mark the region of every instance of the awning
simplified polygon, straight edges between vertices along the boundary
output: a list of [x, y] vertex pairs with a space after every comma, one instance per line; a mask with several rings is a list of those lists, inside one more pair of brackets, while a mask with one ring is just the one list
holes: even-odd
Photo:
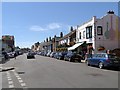
[[68, 48], [68, 50], [73, 50], [82, 44], [84, 43], [82, 42], [78, 42], [80, 43], [77, 43], [71, 47]]

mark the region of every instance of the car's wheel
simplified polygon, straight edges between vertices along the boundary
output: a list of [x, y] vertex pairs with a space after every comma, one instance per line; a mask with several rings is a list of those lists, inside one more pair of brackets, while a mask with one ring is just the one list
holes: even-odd
[[99, 68], [101, 69], [105, 66], [104, 65], [101, 61], [99, 64]]

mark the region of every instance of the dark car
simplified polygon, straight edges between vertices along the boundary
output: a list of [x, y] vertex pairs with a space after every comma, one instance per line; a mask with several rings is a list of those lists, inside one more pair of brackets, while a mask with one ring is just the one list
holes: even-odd
[[55, 52], [51, 52], [50, 57], [52, 57], [53, 58], [56, 53]]
[[4, 56], [1, 52], [0, 55], [0, 59], [1, 57], [0, 62], [0, 64], [4, 64], [2, 63], [6, 61]]
[[9, 57], [7, 53], [8, 52], [2, 52], [2, 54], [5, 58], [7, 61], [9, 58]]
[[60, 61], [62, 59], [63, 60], [65, 55], [67, 55], [67, 52], [59, 52], [58, 56], [57, 57]]
[[27, 59], [35, 58], [35, 54], [33, 52], [29, 52], [27, 55]]
[[54, 54], [54, 58], [58, 59], [58, 56], [59, 52], [57, 52]]
[[120, 57], [115, 56], [117, 55], [112, 54], [102, 53], [97, 53], [99, 54], [94, 54], [90, 57], [86, 59], [86, 62], [89, 67], [89, 65], [93, 65], [97, 66], [102, 69], [102, 68], [107, 67], [120, 67]]
[[48, 52], [46, 56], [50, 57], [51, 52]]
[[1, 53], [0, 54], [1, 59], [0, 63], [2, 63], [2, 64], [9, 60], [9, 58], [7, 52], [3, 52]]
[[11, 52], [7, 53], [9, 58], [14, 58], [14, 56], [15, 52]]
[[70, 61], [71, 62], [75, 62], [76, 61], [81, 62], [82, 58], [83, 59], [81, 55], [75, 52], [69, 51], [68, 51], [66, 56], [65, 54], [64, 60]]

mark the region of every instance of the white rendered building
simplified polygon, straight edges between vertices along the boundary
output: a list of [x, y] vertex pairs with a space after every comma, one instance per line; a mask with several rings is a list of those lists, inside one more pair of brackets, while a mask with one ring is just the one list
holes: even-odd
[[[100, 47], [104, 47], [104, 50], [103, 48], [102, 52], [105, 52], [107, 50], [112, 50], [116, 48], [120, 48], [120, 19], [119, 17], [115, 15], [113, 11], [111, 11], [107, 12], [107, 15], [106, 15], [101, 18], [96, 18], [96, 16], [93, 16], [92, 19], [80, 26], [79, 25], [76, 31], [76, 44], [78, 43], [82, 43], [86, 41], [87, 44], [93, 47], [93, 52], [91, 53], [95, 53], [102, 51], [100, 50], [99, 49]], [[87, 45], [87, 49], [89, 48]], [[79, 47], [78, 48], [79, 50]]]

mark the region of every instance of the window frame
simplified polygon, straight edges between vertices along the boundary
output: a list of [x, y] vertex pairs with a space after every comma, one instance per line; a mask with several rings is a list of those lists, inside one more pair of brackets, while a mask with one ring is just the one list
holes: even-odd
[[85, 31], [83, 31], [83, 39], [85, 39]]
[[86, 39], [92, 38], [92, 26], [88, 26], [87, 28], [86, 26]]
[[[97, 26], [97, 35], [103, 35], [103, 27], [101, 26]], [[99, 31], [99, 29], [100, 29], [100, 30]]]
[[81, 39], [81, 31], [79, 34], [79, 39]]

